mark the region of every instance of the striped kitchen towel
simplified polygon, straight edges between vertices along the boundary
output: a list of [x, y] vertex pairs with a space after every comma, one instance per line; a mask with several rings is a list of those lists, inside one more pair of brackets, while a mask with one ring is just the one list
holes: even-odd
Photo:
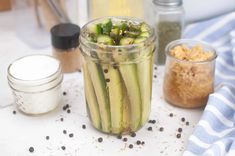
[[192, 135], [188, 138], [188, 144], [183, 156], [235, 156], [235, 12], [206, 21], [193, 24], [189, 25], [186, 29], [184, 34], [184, 38], [192, 38], [205, 41], [209, 43], [215, 47], [217, 51], [218, 56], [216, 60], [215, 83], [215, 92], [209, 96], [208, 102], [203, 114]]

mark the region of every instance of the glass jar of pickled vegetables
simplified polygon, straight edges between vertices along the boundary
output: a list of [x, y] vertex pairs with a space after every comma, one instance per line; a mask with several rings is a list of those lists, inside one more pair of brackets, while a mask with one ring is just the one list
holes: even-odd
[[153, 55], [155, 47], [155, 37], [153, 29], [141, 20], [133, 18], [117, 17], [104, 17], [106, 18], [97, 19], [86, 24], [82, 29], [80, 39], [81, 52], [83, 56], [83, 69], [85, 89], [85, 94], [87, 107], [87, 111], [94, 127], [103, 132], [111, 134], [123, 134], [137, 131], [139, 129], [145, 124], [149, 116], [151, 105], [152, 78]]
[[207, 102], [209, 94], [214, 92], [214, 83], [215, 61], [216, 57], [217, 57], [215, 49], [206, 43], [199, 41], [188, 39], [182, 39], [180, 40], [176, 40], [170, 43], [166, 48], [166, 57], [167, 55], [166, 61], [165, 74], [163, 88], [165, 100], [171, 104], [181, 107], [190, 108], [194, 108], [204, 106]]

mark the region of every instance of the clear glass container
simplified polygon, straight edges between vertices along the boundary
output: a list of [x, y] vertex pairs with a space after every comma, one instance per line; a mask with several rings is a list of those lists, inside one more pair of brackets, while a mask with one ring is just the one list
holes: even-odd
[[88, 2], [89, 19], [93, 19], [102, 17], [107, 16], [125, 16], [143, 18], [144, 16], [144, 0], [89, 0]]
[[[214, 92], [214, 83], [215, 61], [216, 57], [217, 57], [215, 49], [206, 43], [199, 41], [187, 39], [183, 39], [181, 40], [177, 40], [170, 43], [166, 48], [166, 57], [167, 55], [166, 61], [164, 81], [163, 87], [164, 97], [167, 102], [176, 106], [187, 108], [194, 108], [204, 106], [207, 102], [209, 94]], [[188, 61], [179, 59], [171, 55], [171, 50], [175, 47], [180, 45], [184, 45], [190, 48], [194, 47], [199, 44], [206, 52], [212, 52], [212, 58], [204, 61]]]
[[70, 23], [62, 23], [64, 24], [59, 24], [54, 26], [51, 30], [51, 40], [53, 48], [53, 56], [59, 60], [60, 60], [61, 65], [63, 73], [70, 73], [75, 72], [80, 70], [80, 51], [78, 45], [79, 45], [79, 41], [80, 27], [77, 25]]
[[144, 41], [138, 44], [126, 45], [106, 45], [94, 43], [87, 39], [87, 30], [90, 25], [100, 23], [106, 19], [111, 18], [113, 23], [119, 23], [122, 21], [130, 21], [136, 23], [144, 22], [135, 18], [115, 17], [108, 17], [106, 18], [98, 19], [90, 22], [83, 27], [81, 32], [80, 39], [81, 52], [83, 57], [83, 69], [87, 110], [91, 121], [94, 127], [100, 131], [110, 134], [124, 134], [137, 131], [139, 129], [145, 124], [148, 119], [151, 107], [152, 77], [153, 57], [155, 45], [155, 37], [154, 32], [150, 27], [150, 36]]
[[182, 5], [182, 0], [153, 0], [154, 6], [155, 27], [158, 37], [158, 44], [159, 46], [158, 53], [155, 53], [156, 57], [155, 58], [155, 64], [162, 65], [166, 64], [165, 63], [166, 58], [165, 53], [165, 48], [167, 44], [174, 40], [182, 38], [181, 37], [184, 26], [184, 18], [185, 14], [184, 9]]
[[[18, 59], [9, 65], [8, 70], [8, 83], [11, 89], [18, 109], [22, 112], [29, 115], [34, 115], [43, 114], [53, 110], [62, 102], [61, 89], [61, 85], [63, 78], [61, 67], [59, 61], [54, 58], [50, 56], [44, 55], [29, 55], [31, 56], [26, 56]], [[37, 65], [31, 63], [31, 66], [26, 67], [22, 64], [26, 63], [25, 65], [31, 61], [33, 61], [34, 58], [34, 62], [39, 62], [37, 60], [43, 64]], [[34, 72], [41, 73], [36, 76], [39, 78], [33, 77], [28, 76], [36, 73]], [[45, 68], [51, 69], [48, 72], [43, 72], [47, 70]], [[47, 62], [43, 62], [46, 58]]]

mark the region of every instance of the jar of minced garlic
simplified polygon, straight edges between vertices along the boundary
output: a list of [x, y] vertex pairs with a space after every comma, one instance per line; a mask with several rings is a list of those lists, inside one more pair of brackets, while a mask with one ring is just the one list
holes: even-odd
[[215, 49], [206, 43], [198, 41], [187, 39], [182, 39], [180, 40], [176, 40], [168, 44], [166, 48], [166, 57], [167, 55], [166, 61], [164, 81], [163, 87], [164, 97], [166, 101], [173, 105], [186, 108], [194, 108], [204, 106], [207, 102], [209, 94], [214, 92], [214, 82], [215, 60], [217, 56]]

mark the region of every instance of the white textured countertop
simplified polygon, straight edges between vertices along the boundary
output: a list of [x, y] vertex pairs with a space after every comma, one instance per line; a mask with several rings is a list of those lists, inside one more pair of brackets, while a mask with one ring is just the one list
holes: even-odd
[[[60, 106], [54, 111], [46, 115], [33, 117], [22, 114], [17, 110], [14, 104], [7, 107], [0, 107], [0, 155], [5, 156], [62, 156], [66, 155], [71, 156], [132, 156], [130, 155], [141, 156], [145, 155], [152, 156], [181, 156], [187, 143], [187, 139], [192, 132], [194, 126], [200, 118], [202, 111], [201, 109], [183, 109], [174, 107], [166, 103], [162, 97], [162, 86], [163, 72], [164, 68], [160, 67], [155, 73], [158, 78], [154, 78], [153, 87], [152, 109], [150, 119], [154, 119], [158, 122], [154, 124], [147, 123], [141, 130], [136, 133], [136, 137], [124, 136], [128, 138], [127, 142], [118, 139], [114, 136], [110, 136], [97, 131], [91, 126], [85, 110], [85, 103], [83, 89], [83, 81], [81, 73], [66, 75], [63, 85], [63, 90], [67, 92], [67, 96], [63, 96], [64, 100], [64, 104]], [[9, 13], [0, 13], [0, 105], [7, 105], [13, 103], [12, 96], [7, 84], [6, 75], [6, 69], [10, 62], [19, 57], [29, 54], [50, 54], [50, 48], [43, 50], [35, 50], [31, 49], [16, 37], [12, 23]], [[66, 104], [71, 105], [71, 113], [69, 114], [61, 109]], [[178, 127], [183, 129], [182, 135], [180, 139], [176, 138]], [[145, 146], [135, 144], [137, 140], [145, 141]], [[189, 122], [189, 126], [180, 120], [183, 116]], [[104, 138], [101, 144], [96, 140], [100, 137]], [[34, 152], [30, 153], [28, 149], [34, 146]], [[135, 148], [129, 149], [128, 144], [133, 144]], [[146, 130], [150, 125], [154, 129], [151, 131]], [[161, 132], [158, 130], [161, 126], [165, 129]], [[70, 138], [68, 133], [73, 133], [74, 137]], [[86, 124], [86, 129], [82, 129], [82, 124]], [[65, 146], [67, 150], [62, 150], [60, 146]], [[169, 117], [170, 112], [174, 114], [174, 117]], [[67, 130], [67, 135], [63, 134], [63, 130]], [[59, 121], [61, 117], [65, 120], [63, 122]], [[17, 113], [13, 114], [14, 109]], [[46, 140], [47, 135], [50, 139]]]

